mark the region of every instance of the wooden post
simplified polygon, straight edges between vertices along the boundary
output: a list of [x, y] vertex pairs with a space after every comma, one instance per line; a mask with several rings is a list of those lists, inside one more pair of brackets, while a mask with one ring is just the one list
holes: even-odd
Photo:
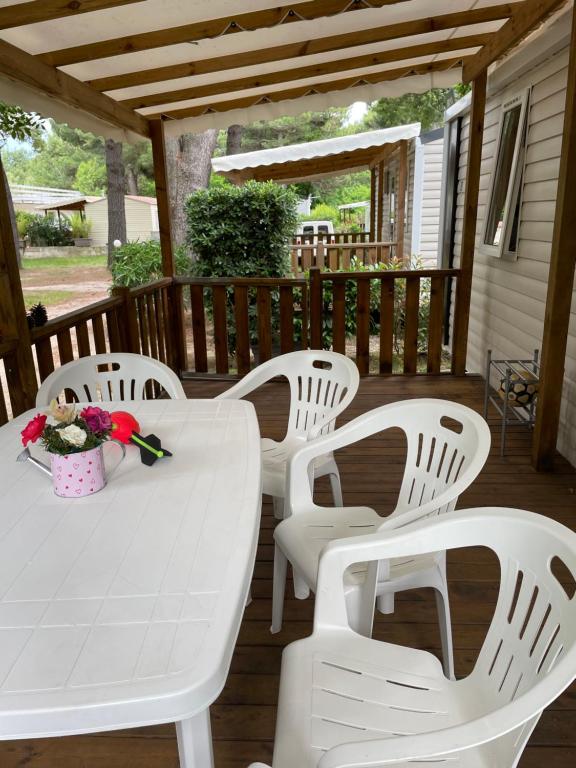
[[576, 167], [576, 107], [573, 96], [576, 88], [576, 14], [573, 13], [562, 145], [548, 283], [542, 347], [539, 390], [532, 453], [533, 466], [539, 470], [550, 470], [553, 465], [559, 426], [568, 331], [575, 273], [576, 251], [576, 188], [570, 178]]
[[310, 269], [310, 349], [323, 349], [323, 336], [322, 332], [323, 328], [323, 289], [320, 274], [320, 270], [317, 266]]
[[123, 303], [120, 309], [123, 321], [120, 328], [122, 348], [120, 351], [138, 354], [141, 352], [136, 303], [132, 301], [130, 288], [117, 286], [112, 289], [112, 295], [120, 297]]
[[377, 199], [377, 210], [376, 233], [375, 241], [381, 241], [383, 238], [383, 217], [384, 195], [384, 161], [381, 161], [378, 165], [378, 176]]
[[30, 336], [18, 265], [18, 245], [15, 241], [10, 216], [7, 182], [0, 158], [0, 343], [4, 341], [17, 341], [16, 351], [4, 357], [4, 362], [13, 414], [15, 416], [34, 406], [36, 394], [38, 389]]
[[[163, 120], [150, 120], [150, 132], [151, 138], [158, 213], [163, 275], [167, 277], [175, 277], [175, 265], [172, 240], [167, 169]], [[174, 359], [170, 361], [170, 366], [178, 374], [187, 368], [187, 357], [186, 334], [184, 319], [182, 290], [181, 286], [172, 285], [169, 290], [170, 300], [170, 323], [173, 340]]]
[[460, 274], [457, 279], [454, 319], [454, 332], [452, 354], [452, 374], [464, 376], [466, 368], [467, 345], [475, 244], [483, 136], [487, 78], [486, 70], [473, 81], [466, 182], [464, 206], [464, 213], [460, 265]]
[[371, 167], [370, 176], [370, 226], [369, 241], [376, 241], [376, 169]]
[[175, 270], [171, 232], [170, 212], [166, 158], [165, 148], [164, 129], [162, 120], [150, 120], [150, 129], [157, 203], [163, 273], [164, 277], [171, 277], [175, 274]]
[[405, 226], [406, 204], [407, 177], [408, 169], [408, 145], [406, 140], [401, 140], [399, 148], [399, 170], [398, 191], [396, 203], [396, 240], [397, 244], [396, 249], [396, 258], [401, 261], [404, 261], [404, 236]]

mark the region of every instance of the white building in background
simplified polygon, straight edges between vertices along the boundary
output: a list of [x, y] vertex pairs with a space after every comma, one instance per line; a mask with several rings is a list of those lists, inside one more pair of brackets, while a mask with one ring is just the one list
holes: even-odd
[[[158, 239], [159, 235], [158, 210], [156, 198], [143, 196], [125, 195], [125, 202], [127, 237], [128, 241]], [[108, 239], [108, 220], [107, 197], [102, 197], [86, 204], [85, 209], [86, 217], [92, 224], [91, 236], [93, 246], [106, 246]]]

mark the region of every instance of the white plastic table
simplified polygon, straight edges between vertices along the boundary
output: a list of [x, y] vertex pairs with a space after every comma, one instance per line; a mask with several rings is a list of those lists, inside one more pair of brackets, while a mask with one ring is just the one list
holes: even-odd
[[[149, 467], [141, 465], [137, 448], [128, 446], [128, 456], [103, 490], [88, 498], [68, 500], [54, 496], [50, 479], [28, 463], [15, 463], [21, 447], [19, 432], [36, 411], [30, 411], [0, 429], [0, 739], [18, 739], [75, 734], [176, 722], [181, 768], [208, 768], [213, 765], [209, 707], [224, 687], [250, 584], [258, 536], [261, 499], [259, 430], [253, 406], [245, 401], [164, 400], [109, 405], [109, 410], [128, 410], [138, 416], [143, 434], [156, 433], [174, 455]], [[33, 455], [44, 460], [42, 448], [32, 445]]]

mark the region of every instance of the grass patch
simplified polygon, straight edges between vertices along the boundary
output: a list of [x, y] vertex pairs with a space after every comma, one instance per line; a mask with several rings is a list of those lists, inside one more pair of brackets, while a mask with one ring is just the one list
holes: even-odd
[[23, 258], [22, 263], [24, 269], [33, 269], [74, 268], [83, 267], [87, 268], [98, 267], [107, 267], [107, 258], [104, 254], [103, 256], [67, 256], [59, 257], [55, 256], [40, 258]]
[[73, 291], [58, 290], [34, 291], [28, 291], [24, 288], [24, 299], [26, 308], [29, 309], [33, 304], [41, 303], [48, 307], [59, 304], [74, 298], [77, 294]]

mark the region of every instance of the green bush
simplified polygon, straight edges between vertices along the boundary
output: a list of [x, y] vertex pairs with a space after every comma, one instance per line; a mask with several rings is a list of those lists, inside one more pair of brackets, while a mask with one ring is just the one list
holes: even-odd
[[36, 219], [40, 218], [38, 214], [35, 214], [24, 211], [16, 211], [15, 214], [18, 233], [21, 239], [23, 239], [27, 236], [30, 223]]
[[253, 276], [281, 277], [288, 273], [289, 265], [288, 240], [296, 231], [297, 219], [296, 209], [297, 200], [293, 191], [270, 182], [262, 183], [250, 181], [242, 186], [216, 186], [206, 190], [198, 190], [190, 196], [186, 204], [188, 228], [187, 243], [195, 259], [194, 270], [195, 274], [206, 277]]
[[75, 238], [89, 238], [92, 227], [92, 222], [85, 218], [83, 218], [79, 212], [74, 212], [69, 218], [69, 222], [72, 235]]
[[[262, 183], [251, 181], [240, 187], [220, 183], [206, 190], [200, 190], [191, 195], [186, 204], [188, 227], [187, 242], [196, 260], [192, 272], [203, 277], [283, 277], [289, 273], [289, 238], [295, 234], [298, 219], [296, 211], [297, 198], [293, 191], [270, 182]], [[231, 353], [235, 350], [236, 342], [233, 291], [230, 287], [227, 291], [228, 342]], [[257, 325], [256, 292], [251, 290], [248, 297], [249, 328], [251, 345], [255, 349], [258, 342], [256, 329]], [[276, 341], [279, 331], [279, 296], [277, 291], [272, 291], [271, 299], [272, 334]], [[206, 310], [211, 313], [210, 301]]]
[[52, 217], [47, 217], [38, 215], [34, 215], [28, 222], [26, 229], [26, 233], [32, 246], [65, 246], [72, 245], [72, 236], [71, 231], [67, 223], [63, 222], [60, 225], [57, 220]]
[[328, 205], [323, 203], [320, 203], [314, 207], [309, 215], [300, 217], [302, 221], [331, 221], [336, 231], [340, 223], [338, 207]]
[[[137, 241], [129, 242], [114, 250], [114, 257], [111, 269], [114, 286], [135, 287], [162, 278], [162, 258], [160, 242], [153, 240], [151, 241]], [[175, 254], [176, 270], [177, 274], [183, 274], [189, 271], [190, 260], [184, 249], [177, 249]]]

